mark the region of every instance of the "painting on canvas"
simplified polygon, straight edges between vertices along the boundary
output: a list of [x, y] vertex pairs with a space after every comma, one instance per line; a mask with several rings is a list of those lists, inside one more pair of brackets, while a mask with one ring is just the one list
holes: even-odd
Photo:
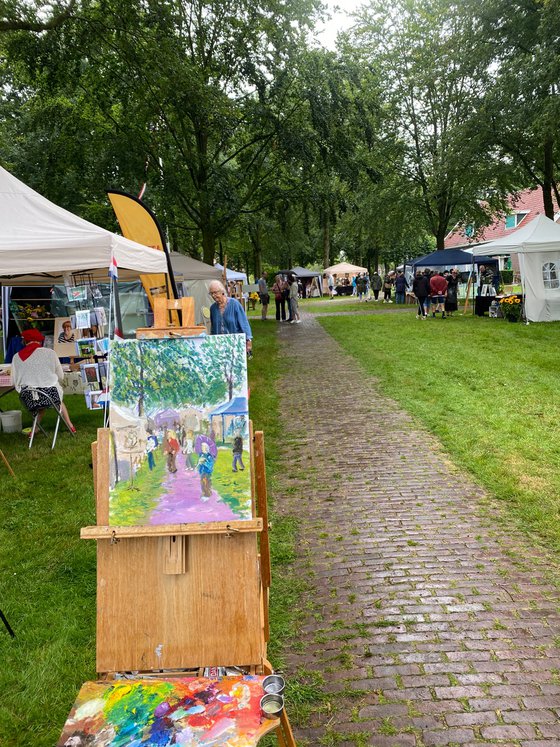
[[195, 338], [115, 341], [111, 347], [110, 383], [111, 394], [110, 413], [111, 446], [110, 461], [110, 525], [143, 525], [243, 520], [252, 519], [247, 375], [245, 335], [221, 335]]
[[81, 336], [81, 332], [73, 328], [70, 317], [57, 317], [54, 321], [54, 350], [58, 357], [76, 357], [76, 340]]
[[217, 679], [193, 678], [135, 680], [124, 682], [88, 682], [83, 685], [58, 742], [58, 747], [108, 747], [115, 745], [187, 745], [191, 747], [217, 745], [234, 745], [238, 747], [252, 747], [276, 722], [261, 718], [260, 700], [263, 695], [262, 677], [248, 676]]

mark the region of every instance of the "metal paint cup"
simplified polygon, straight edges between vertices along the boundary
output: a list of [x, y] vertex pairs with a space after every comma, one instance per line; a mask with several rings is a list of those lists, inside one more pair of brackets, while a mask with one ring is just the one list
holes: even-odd
[[270, 719], [279, 717], [284, 707], [284, 699], [282, 695], [271, 693], [267, 693], [261, 698], [260, 705], [263, 716]]
[[263, 681], [262, 685], [265, 692], [266, 693], [282, 695], [285, 689], [285, 681], [283, 677], [277, 674], [273, 674], [266, 677]]

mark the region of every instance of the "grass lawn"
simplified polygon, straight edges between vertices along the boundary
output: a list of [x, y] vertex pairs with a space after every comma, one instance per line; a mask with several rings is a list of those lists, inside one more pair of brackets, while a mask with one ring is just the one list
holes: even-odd
[[[95, 542], [79, 540], [80, 527], [95, 523], [95, 518], [90, 446], [102, 421], [102, 413], [86, 411], [83, 396], [70, 396], [66, 401], [78, 432], [75, 440], [62, 430], [54, 452], [43, 435], [37, 436], [31, 452], [27, 447], [27, 437], [21, 434], [0, 434], [0, 446], [11, 463], [17, 477], [12, 479], [0, 461], [0, 607], [16, 633], [16, 639], [11, 639], [0, 622], [0, 746], [5, 747], [53, 747], [81, 684], [88, 679], [95, 679], [95, 603], [96, 575]], [[250, 404], [254, 428], [265, 430], [269, 476], [274, 473], [276, 445], [279, 437], [278, 401], [273, 382], [280, 369], [274, 325], [259, 325], [254, 344], [254, 358], [249, 362]], [[288, 519], [274, 520], [273, 553], [275, 572], [271, 619], [273, 645], [269, 653], [277, 663], [283, 642], [293, 634], [293, 610], [298, 592], [281, 569], [293, 559], [295, 523]], [[0, 400], [3, 409], [20, 409], [17, 397], [12, 394]], [[54, 419], [51, 412], [45, 419], [46, 429], [52, 433]], [[30, 417], [24, 418], [24, 425], [31, 425]], [[269, 489], [274, 485], [273, 477], [269, 477]]]
[[439, 438], [456, 463], [468, 469], [486, 487], [507, 505], [508, 514], [522, 530], [536, 535], [560, 560], [560, 444], [559, 440], [560, 404], [558, 377], [560, 369], [560, 323], [523, 325], [508, 323], [504, 320], [458, 316], [444, 321], [440, 319], [416, 320], [413, 314], [385, 315], [364, 317], [328, 317], [320, 320], [325, 329], [379, 381], [383, 391], [396, 400]]

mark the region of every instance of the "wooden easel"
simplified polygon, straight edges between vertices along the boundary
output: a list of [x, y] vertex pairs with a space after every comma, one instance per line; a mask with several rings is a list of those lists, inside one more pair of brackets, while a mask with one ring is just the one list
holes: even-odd
[[[97, 635], [96, 668], [102, 679], [114, 679], [118, 673], [134, 672], [139, 679], [145, 676], [186, 676], [191, 672], [200, 677], [205, 667], [234, 666], [252, 675], [271, 674], [272, 668], [266, 656], [269, 637], [268, 604], [271, 574], [268, 526], [264, 434], [260, 431], [253, 435], [251, 425], [252, 448], [251, 473], [253, 519], [244, 521], [124, 527], [109, 525], [109, 471], [110, 431], [99, 428], [97, 441], [92, 446], [97, 525], [81, 529], [81, 538], [97, 540]], [[288, 718], [284, 709], [279, 719], [270, 719], [269, 731], [275, 730], [280, 747], [297, 747]], [[169, 337], [170, 328], [160, 329], [154, 327], [149, 337]], [[194, 327], [187, 325], [186, 336], [194, 334]]]
[[[154, 311], [154, 327], [138, 328], [136, 332], [137, 339], [147, 339], [151, 338], [158, 339], [169, 337], [176, 337], [195, 336], [205, 332], [207, 327], [200, 325], [195, 325], [195, 312], [194, 299], [187, 297], [179, 299], [171, 299], [161, 296], [155, 296], [153, 305]], [[171, 313], [174, 318], [173, 312], [179, 313], [179, 326], [169, 324]]]

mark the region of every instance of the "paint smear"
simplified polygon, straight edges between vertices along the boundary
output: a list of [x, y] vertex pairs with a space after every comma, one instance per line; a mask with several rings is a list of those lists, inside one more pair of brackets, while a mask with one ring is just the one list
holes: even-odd
[[260, 700], [264, 694], [262, 683], [265, 678], [248, 675], [243, 677], [162, 679], [108, 682], [88, 682], [83, 685], [56, 747], [165, 747], [172, 745], [215, 747], [226, 745], [230, 747], [250, 747], [257, 744], [261, 737], [278, 723], [261, 717]]

